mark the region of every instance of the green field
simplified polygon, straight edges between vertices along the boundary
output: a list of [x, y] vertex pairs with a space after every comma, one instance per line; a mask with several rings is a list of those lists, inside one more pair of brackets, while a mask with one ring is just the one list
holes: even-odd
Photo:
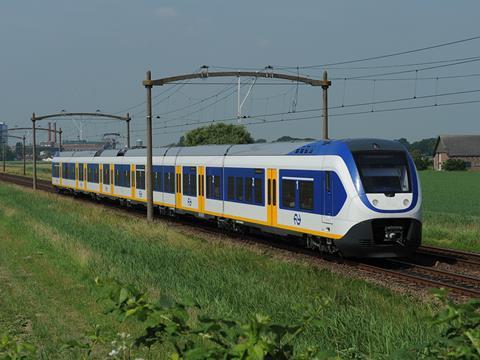
[[[39, 179], [51, 181], [51, 176], [52, 166], [50, 162], [37, 161], [37, 178]], [[23, 161], [7, 161], [6, 164], [6, 172], [9, 173], [19, 175], [23, 175]], [[26, 163], [26, 176], [31, 177], [33, 172], [33, 165], [31, 161]], [[0, 165], [0, 171], [4, 168]]]
[[422, 171], [420, 174], [423, 196], [424, 221], [423, 236], [424, 243], [438, 246], [449, 247], [480, 252], [480, 172], [452, 172]]
[[[82, 335], [98, 323], [113, 331], [126, 331], [135, 334], [136, 327], [127, 323], [119, 327], [111, 317], [102, 314], [103, 306], [96, 301], [100, 293], [93, 281], [94, 277], [107, 278], [115, 277], [127, 283], [132, 283], [157, 297], [163, 293], [176, 300], [195, 299], [202, 307], [202, 314], [247, 320], [257, 313], [269, 315], [276, 321], [290, 323], [299, 317], [303, 307], [325, 297], [332, 299], [333, 303], [324, 310], [321, 327], [308, 332], [296, 341], [298, 346], [317, 345], [340, 354], [342, 358], [389, 358], [398, 351], [409, 350], [431, 338], [435, 333], [423, 319], [431, 310], [414, 299], [393, 294], [388, 290], [357, 280], [341, 277], [298, 260], [281, 259], [268, 252], [243, 247], [227, 241], [222, 241], [182, 234], [178, 225], [167, 225], [159, 220], [154, 226], [148, 225], [145, 221], [111, 209], [100, 207], [73, 199], [19, 188], [13, 185], [0, 184], [0, 287], [0, 329], [8, 331], [24, 341], [32, 342], [40, 348], [44, 358], [65, 358], [58, 350], [64, 340]], [[160, 357], [161, 350], [152, 353], [152, 358]]]

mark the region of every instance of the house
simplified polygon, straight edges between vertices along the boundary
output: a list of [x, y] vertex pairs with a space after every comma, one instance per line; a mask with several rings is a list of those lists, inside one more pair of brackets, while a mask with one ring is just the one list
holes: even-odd
[[442, 170], [443, 164], [447, 159], [457, 159], [465, 161], [467, 164], [467, 168], [474, 170], [480, 170], [480, 135], [442, 135], [438, 137], [434, 150], [434, 170]]

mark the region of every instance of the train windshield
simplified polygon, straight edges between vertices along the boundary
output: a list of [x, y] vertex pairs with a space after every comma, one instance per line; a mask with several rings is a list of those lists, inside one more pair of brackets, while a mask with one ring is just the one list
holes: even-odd
[[404, 193], [411, 192], [410, 178], [408, 164], [406, 154], [400, 151], [362, 151], [353, 153], [357, 166], [359, 170], [364, 189], [366, 193]]

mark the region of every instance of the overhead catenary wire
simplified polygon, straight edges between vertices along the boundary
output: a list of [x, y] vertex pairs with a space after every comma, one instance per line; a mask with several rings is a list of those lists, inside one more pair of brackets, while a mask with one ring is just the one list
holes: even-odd
[[[436, 104], [423, 105], [404, 107], [392, 108], [376, 110], [372, 112], [371, 110], [361, 111], [355, 112], [343, 113], [329, 114], [329, 116], [343, 116], [364, 115], [378, 113], [389, 112], [402, 111], [423, 109], [448, 106], [453, 106], [466, 105], [471, 104], [480, 103], [480, 100], [468, 100], [466, 101], [461, 101]], [[318, 119], [318, 116], [309, 116], [305, 117], [301, 117], [286, 119], [282, 119], [266, 120], [254, 122], [247, 122], [243, 124], [246, 126], [250, 126], [267, 124], [283, 122], [298, 121], [313, 119]], [[155, 132], [156, 135], [160, 135], [180, 133], [184, 132], [186, 130], [175, 130], [177, 131], [159, 132], [161, 133]]]
[[[366, 106], [409, 101], [442, 97], [460, 95], [471, 94], [480, 92], [480, 89], [473, 89], [471, 90], [457, 91], [438, 94], [439, 93], [417, 96], [415, 100], [413, 97], [407, 97], [383, 100], [348, 104], [332, 106], [327, 109], [334, 110], [345, 108]], [[231, 117], [229, 118], [199, 121], [192, 119], [184, 119], [190, 122], [179, 124], [165, 125], [158, 127], [154, 127], [154, 130], [181, 127], [195, 125], [200, 125], [212, 123], [227, 122], [237, 120], [237, 117]], [[245, 119], [260, 119], [275, 116], [279, 116], [293, 114], [290, 110], [286, 112], [280, 112], [268, 114], [262, 114], [245, 116]], [[323, 108], [313, 108], [309, 109], [297, 110], [297, 113], [319, 112]], [[370, 108], [372, 109], [359, 113], [374, 112], [380, 112], [384, 109], [378, 109]], [[312, 118], [318, 118], [319, 114], [311, 117]], [[337, 114], [334, 116], [341, 116]], [[285, 120], [290, 120], [288, 119], [282, 118]], [[245, 125], [249, 124], [247, 121]]]

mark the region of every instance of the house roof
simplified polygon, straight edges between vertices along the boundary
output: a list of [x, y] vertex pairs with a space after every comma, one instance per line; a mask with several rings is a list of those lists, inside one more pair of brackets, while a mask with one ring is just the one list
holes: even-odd
[[437, 140], [434, 153], [447, 153], [450, 157], [455, 156], [480, 156], [480, 135], [440, 135]]

